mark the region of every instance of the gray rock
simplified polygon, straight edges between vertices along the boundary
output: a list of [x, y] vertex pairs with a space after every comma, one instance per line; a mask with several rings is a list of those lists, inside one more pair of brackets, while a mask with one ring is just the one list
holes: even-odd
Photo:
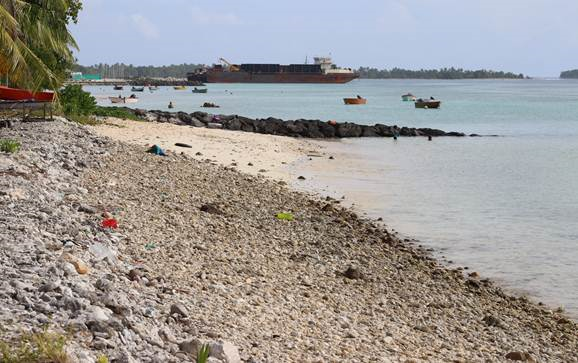
[[178, 303], [171, 305], [170, 310], [170, 314], [173, 315], [175, 314], [184, 317], [186, 317], [188, 314], [186, 307], [182, 304]]

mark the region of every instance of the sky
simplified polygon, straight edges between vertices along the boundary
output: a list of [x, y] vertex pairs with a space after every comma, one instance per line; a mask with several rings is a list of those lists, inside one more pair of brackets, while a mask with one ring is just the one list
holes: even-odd
[[578, 68], [578, 0], [352, 0], [346, 1], [303, 0], [83, 0], [84, 7], [77, 25], [71, 27], [80, 49], [76, 55], [81, 65], [122, 62], [137, 65], [162, 65], [186, 63], [212, 64], [222, 57], [234, 63], [303, 63], [307, 57], [331, 55], [336, 65], [355, 68], [362, 66], [381, 68], [401, 67], [410, 69], [454, 67], [511, 71], [537, 77], [558, 76], [561, 70]]

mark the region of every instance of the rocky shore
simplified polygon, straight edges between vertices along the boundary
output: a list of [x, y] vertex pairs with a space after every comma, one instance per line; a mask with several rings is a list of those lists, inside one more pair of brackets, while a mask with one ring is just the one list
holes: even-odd
[[[376, 124], [372, 126], [346, 122], [340, 122], [302, 119], [296, 120], [283, 120], [271, 117], [264, 119], [254, 119], [237, 115], [219, 115], [202, 112], [187, 113], [183, 112], [169, 112], [154, 110], [150, 111], [139, 109], [124, 108], [145, 120], [164, 123], [231, 130], [273, 135], [309, 138], [340, 138], [363, 137], [393, 137], [400, 136], [404, 137], [429, 136], [434, 137], [447, 136], [462, 137], [467, 135], [460, 132], [447, 132], [438, 129], [424, 128], [399, 127], [395, 125], [391, 126], [380, 124]], [[479, 136], [473, 134], [469, 136]]]
[[[379, 222], [363, 219], [334, 200], [295, 192], [282, 183], [176, 153], [164, 157], [146, 153], [146, 147], [113, 141], [75, 124], [60, 119], [54, 122], [14, 123], [12, 128], [0, 128], [0, 138], [20, 140], [23, 148], [14, 154], [0, 153], [0, 285], [0, 342], [14, 343], [24, 331], [47, 329], [67, 335], [67, 352], [73, 362], [92, 363], [103, 355], [111, 362], [193, 362], [201, 343], [209, 343], [212, 363], [267, 362], [578, 362], [578, 326], [562, 313], [509, 294], [478, 274], [442, 266], [413, 240], [403, 240]], [[221, 123], [243, 123], [237, 116]], [[283, 212], [292, 216], [289, 221], [276, 216]]]

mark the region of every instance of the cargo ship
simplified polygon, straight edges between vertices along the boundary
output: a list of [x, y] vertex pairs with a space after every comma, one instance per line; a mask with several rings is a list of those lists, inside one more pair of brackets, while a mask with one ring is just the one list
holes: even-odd
[[340, 68], [334, 65], [330, 57], [314, 57], [314, 64], [291, 64], [287, 65], [273, 64], [233, 64], [221, 58], [221, 64], [217, 64], [210, 67], [197, 69], [193, 72], [187, 74], [188, 80], [192, 82], [213, 83], [346, 83], [359, 77], [351, 68]]

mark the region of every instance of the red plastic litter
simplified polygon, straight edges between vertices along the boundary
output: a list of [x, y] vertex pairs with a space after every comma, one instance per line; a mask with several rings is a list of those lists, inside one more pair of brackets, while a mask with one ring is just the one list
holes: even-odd
[[118, 224], [116, 220], [112, 218], [110, 218], [102, 221], [101, 226], [104, 228], [109, 228], [114, 229], [118, 228]]

